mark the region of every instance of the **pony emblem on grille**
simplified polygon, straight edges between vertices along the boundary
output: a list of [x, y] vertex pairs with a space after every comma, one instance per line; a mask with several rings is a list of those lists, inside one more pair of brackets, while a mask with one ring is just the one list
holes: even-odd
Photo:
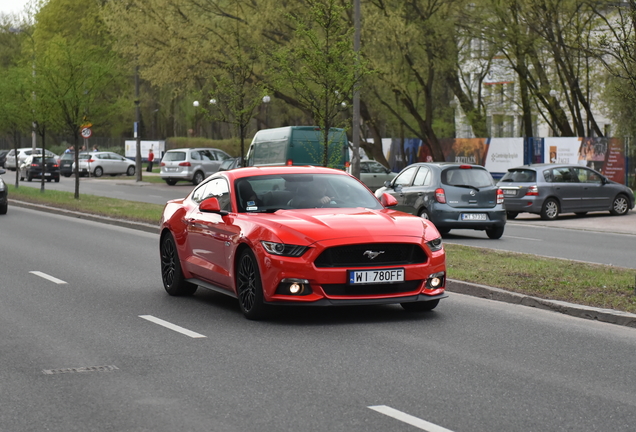
[[384, 251], [380, 251], [376, 252], [374, 251], [368, 250], [364, 252], [363, 255], [367, 257], [371, 260], [375, 259], [379, 255], [384, 253]]

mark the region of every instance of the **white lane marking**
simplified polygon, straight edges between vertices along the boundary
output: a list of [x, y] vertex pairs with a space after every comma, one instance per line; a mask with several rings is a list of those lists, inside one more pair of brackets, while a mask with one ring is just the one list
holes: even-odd
[[171, 323], [155, 317], [150, 315], [140, 315], [139, 317], [172, 330], [183, 334], [188, 336], [192, 338], [206, 338], [206, 336], [189, 330]]
[[31, 271], [28, 273], [30, 273], [48, 280], [57, 284], [67, 284], [67, 282], [56, 278], [45, 273], [37, 271]]
[[378, 412], [428, 432], [453, 432], [450, 430], [442, 427], [392, 408], [385, 405], [380, 405], [376, 406], [367, 407]]

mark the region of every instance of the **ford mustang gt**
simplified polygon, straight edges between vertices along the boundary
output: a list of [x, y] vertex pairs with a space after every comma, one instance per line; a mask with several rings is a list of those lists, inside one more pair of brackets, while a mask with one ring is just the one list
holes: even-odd
[[161, 274], [165, 290], [172, 296], [193, 295], [199, 286], [237, 298], [241, 310], [247, 319], [263, 319], [275, 305], [337, 305], [400, 304], [406, 311], [431, 311], [445, 296], [445, 254], [440, 234], [432, 223], [422, 218], [390, 209], [398, 202], [391, 195], [385, 194], [377, 198], [359, 180], [340, 170], [317, 167], [278, 166], [274, 167], [250, 167], [213, 174], [193, 189], [187, 197], [167, 202], [162, 215], [160, 237]]

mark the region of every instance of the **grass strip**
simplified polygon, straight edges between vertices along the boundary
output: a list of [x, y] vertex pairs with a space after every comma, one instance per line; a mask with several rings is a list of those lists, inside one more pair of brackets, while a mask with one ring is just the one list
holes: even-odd
[[[491, 286], [522, 294], [548, 299], [564, 301], [584, 305], [636, 313], [636, 270], [604, 265], [586, 263], [574, 261], [453, 244], [445, 244], [448, 278]], [[73, 193], [49, 190], [42, 192], [37, 188], [9, 186], [9, 198], [23, 201], [92, 214], [154, 224], [159, 224], [164, 205], [136, 202], [90, 195], [81, 195], [79, 200], [73, 199]]]

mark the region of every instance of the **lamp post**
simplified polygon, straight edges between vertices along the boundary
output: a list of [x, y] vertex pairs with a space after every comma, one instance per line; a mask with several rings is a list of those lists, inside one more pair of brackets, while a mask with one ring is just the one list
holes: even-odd
[[[221, 140], [220, 133], [218, 134], [215, 133], [215, 124], [213, 115], [211, 115], [211, 125], [210, 123], [211, 129], [211, 138], [215, 140], [215, 136], [218, 136]], [[217, 103], [217, 99], [213, 98], [209, 100], [210, 108], [212, 110], [214, 106], [215, 108]]]
[[198, 113], [199, 101], [195, 100], [194, 102], [193, 100], [193, 106], [195, 110], [194, 126], [193, 135], [194, 136], [198, 136]]
[[265, 128], [268, 128], [269, 126], [268, 111], [269, 103], [271, 100], [270, 96], [266, 95], [262, 98], [262, 101], [265, 105]]

